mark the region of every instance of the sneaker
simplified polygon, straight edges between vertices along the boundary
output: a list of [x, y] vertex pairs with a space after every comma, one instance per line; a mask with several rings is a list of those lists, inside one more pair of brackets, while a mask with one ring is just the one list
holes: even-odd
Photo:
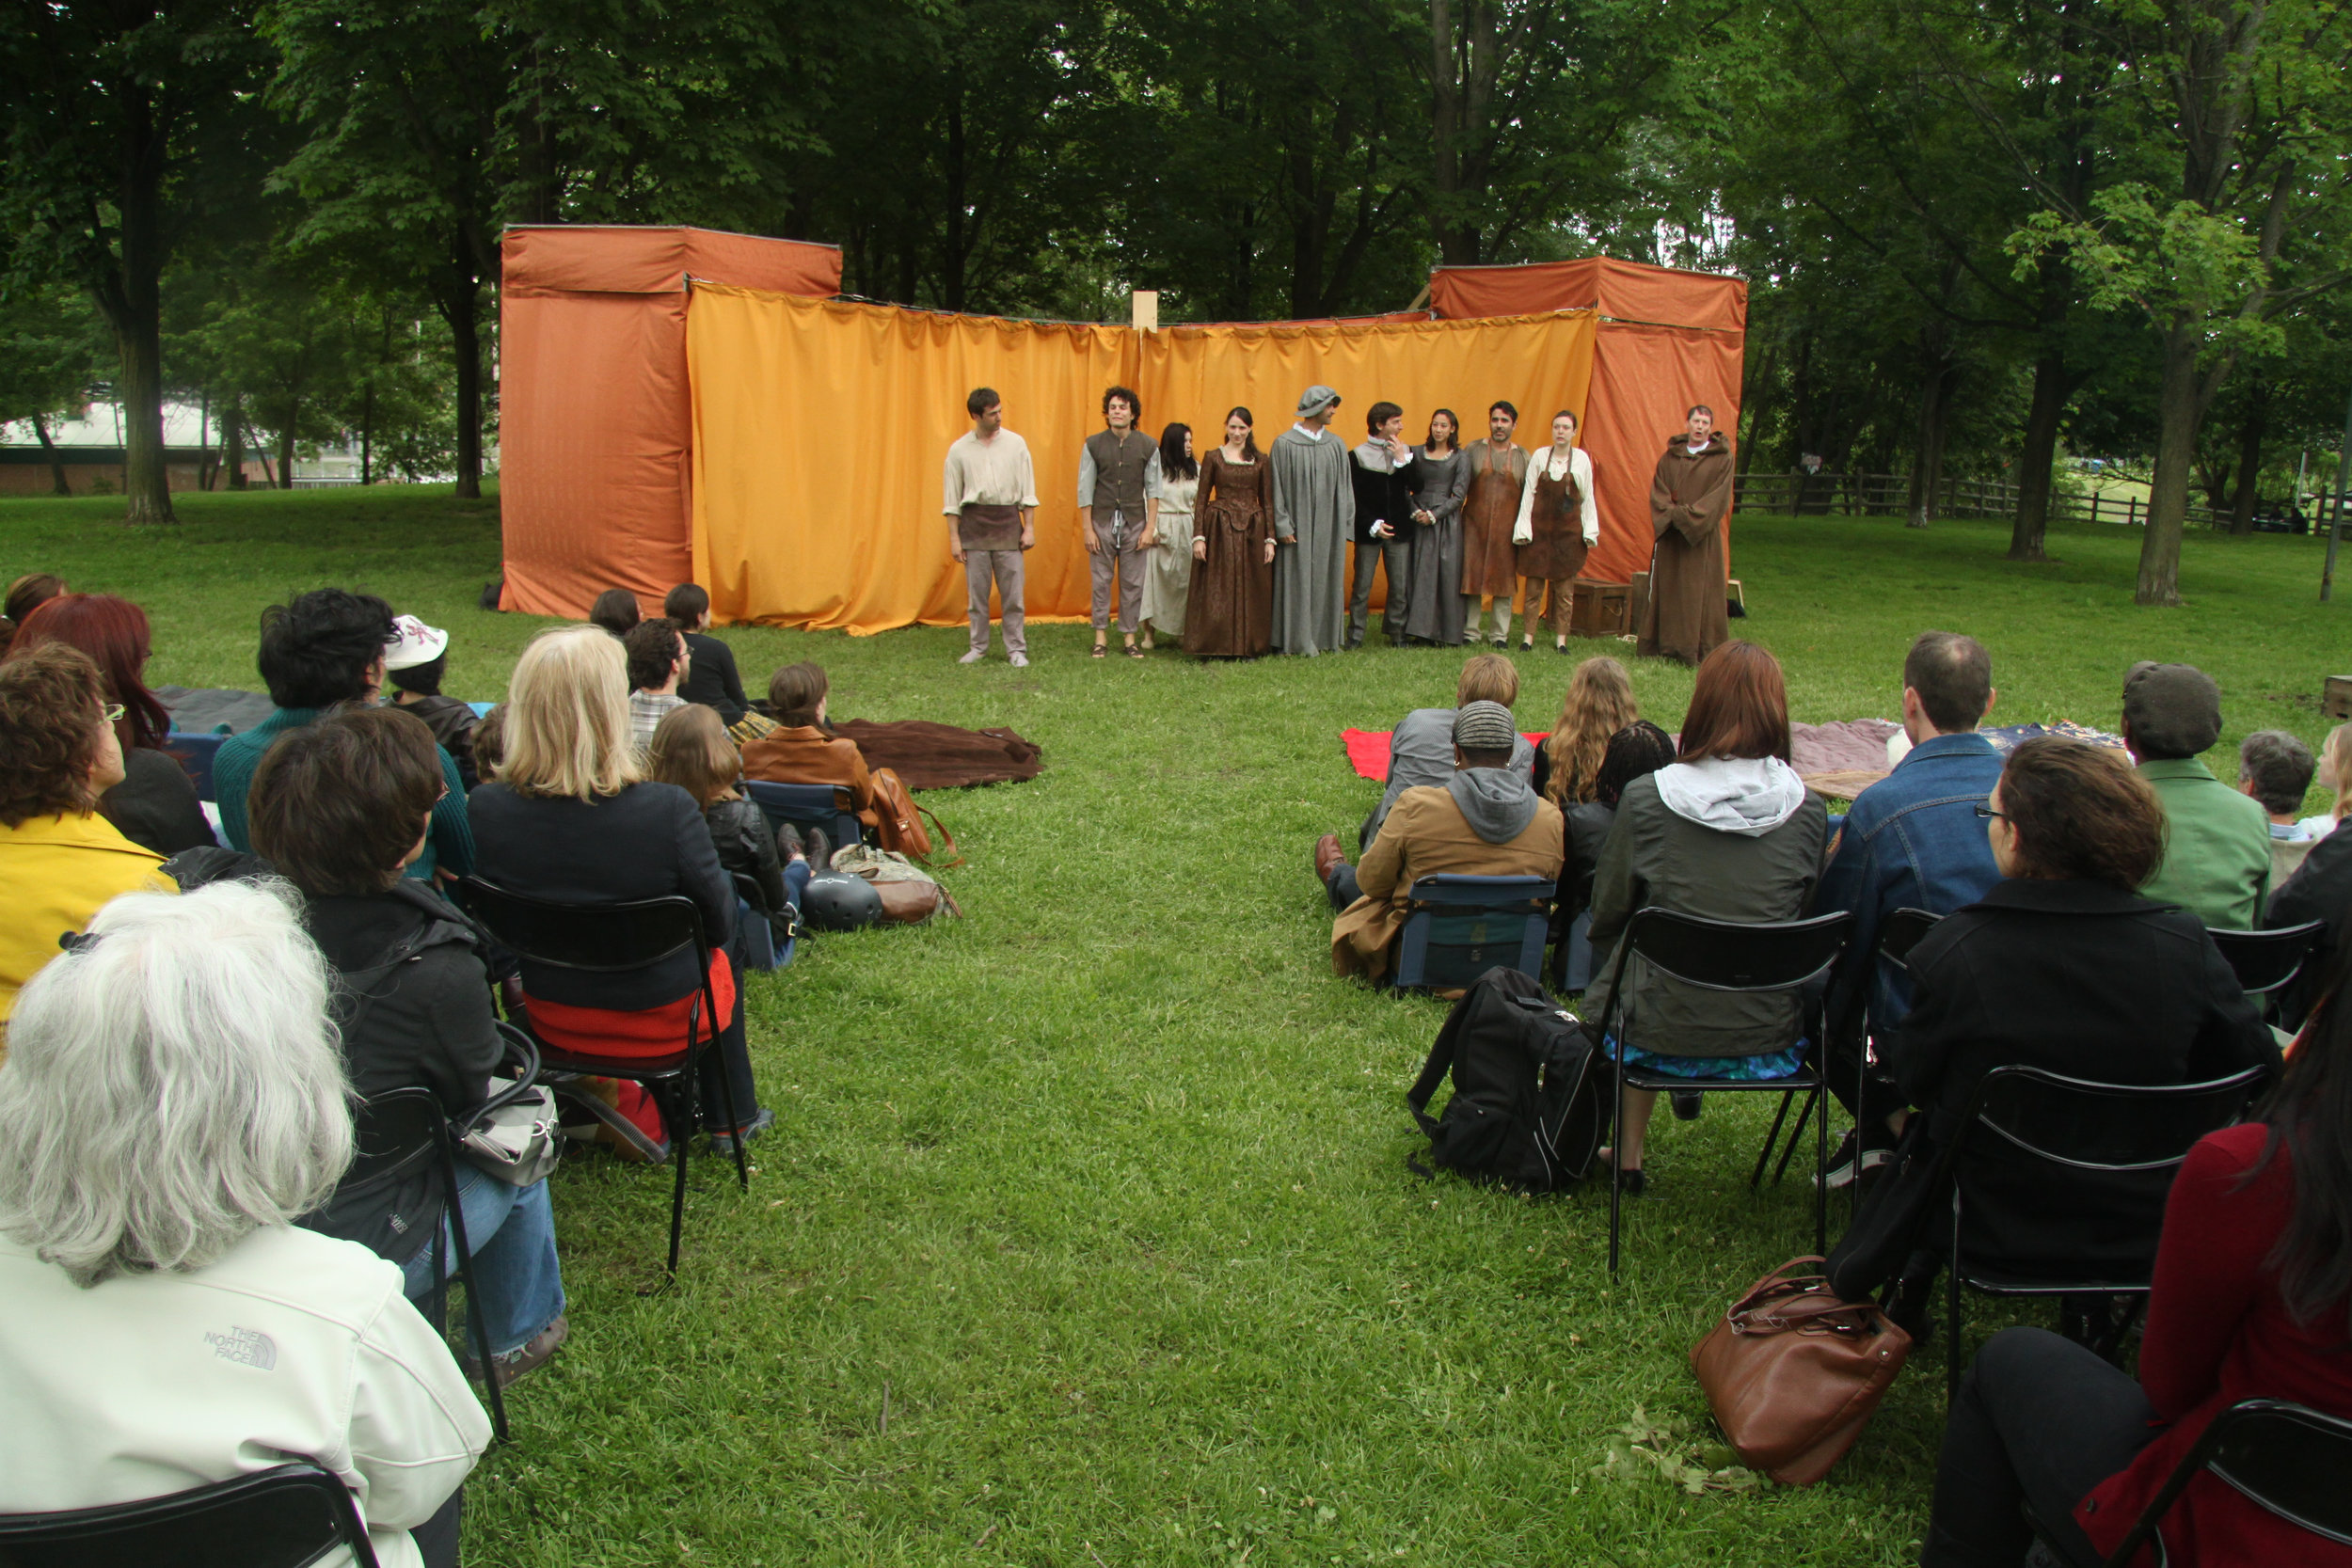
[[981, 649], [972, 649], [959, 658], [958, 663], [964, 665], [976, 664], [983, 660], [986, 652]]
[[773, 1109], [762, 1106], [755, 1117], [733, 1135], [718, 1132], [711, 1133], [711, 1151], [715, 1156], [729, 1159], [734, 1157], [738, 1139], [747, 1146], [771, 1127], [776, 1119]]
[[1014, 653], [1009, 656], [1009, 666], [1016, 669], [1028, 667], [1029, 661], [1025, 653]]
[[1850, 1130], [1833, 1154], [1829, 1167], [1823, 1177], [1823, 1187], [1830, 1191], [1841, 1191], [1851, 1186], [1859, 1179], [1874, 1172], [1891, 1161], [1892, 1149], [1881, 1147], [1860, 1148], [1858, 1132]]
[[1685, 1089], [1669, 1091], [1671, 1108], [1675, 1118], [1685, 1121], [1693, 1121], [1699, 1118], [1703, 1108], [1703, 1095], [1701, 1091]]
[[[560, 1313], [543, 1331], [516, 1350], [492, 1355], [491, 1360], [497, 1370], [498, 1386], [502, 1388], [546, 1363], [568, 1338], [567, 1318]], [[479, 1359], [469, 1355], [465, 1359], [464, 1368], [469, 1376], [478, 1381], [483, 1378], [483, 1367]]]

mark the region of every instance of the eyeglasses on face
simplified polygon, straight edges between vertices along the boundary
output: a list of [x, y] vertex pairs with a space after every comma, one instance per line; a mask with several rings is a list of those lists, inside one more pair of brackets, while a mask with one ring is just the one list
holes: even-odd
[[1974, 814], [1979, 818], [1989, 819], [1994, 818], [2008, 819], [2008, 814], [1994, 810], [1988, 804], [1979, 804], [1974, 807]]
[[105, 705], [102, 709], [102, 719], [109, 724], [120, 721], [125, 717], [126, 709], [124, 705], [119, 704]]

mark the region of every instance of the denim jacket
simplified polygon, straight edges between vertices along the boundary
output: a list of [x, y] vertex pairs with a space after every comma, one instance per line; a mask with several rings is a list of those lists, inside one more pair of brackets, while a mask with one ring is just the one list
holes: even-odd
[[1851, 942], [1833, 985], [1829, 1016], [1856, 1023], [1849, 1015], [1862, 998], [1864, 979], [1873, 968], [1880, 970], [1870, 992], [1870, 1016], [1891, 1024], [1910, 1010], [1910, 986], [1899, 971], [1871, 961], [1883, 918], [1906, 906], [1943, 915], [1980, 900], [2001, 878], [1991, 852], [1986, 821], [1975, 814], [1999, 780], [2005, 759], [1990, 741], [1974, 733], [1933, 736], [1909, 752], [1887, 778], [1865, 790], [1853, 803], [1820, 886], [1816, 911], [1851, 911], [1856, 918]]

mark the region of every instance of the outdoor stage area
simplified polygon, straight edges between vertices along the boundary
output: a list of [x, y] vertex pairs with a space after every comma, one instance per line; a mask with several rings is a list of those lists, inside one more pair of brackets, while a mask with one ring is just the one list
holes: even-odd
[[[1090, 662], [1081, 626], [1040, 627], [1029, 670], [956, 666], [961, 629], [920, 627], [867, 637], [763, 627], [726, 629], [749, 685], [801, 657], [828, 668], [834, 715], [1013, 727], [1045, 752], [1033, 783], [923, 796], [955, 831], [969, 864], [946, 875], [969, 918], [935, 927], [818, 937], [793, 969], [750, 981], [751, 1039], [763, 1097], [779, 1110], [748, 1195], [699, 1160], [677, 1286], [654, 1296], [668, 1176], [577, 1156], [551, 1178], [574, 1334], [556, 1360], [512, 1389], [516, 1443], [490, 1454], [469, 1486], [468, 1561], [501, 1568], [660, 1564], [1388, 1565], [1884, 1565], [1915, 1561], [1943, 1418], [1939, 1346], [1904, 1375], [1855, 1454], [1809, 1492], [1722, 1475], [1686, 1352], [1742, 1286], [1810, 1244], [1809, 1204], [1796, 1181], [1756, 1201], [1743, 1188], [1769, 1096], [1659, 1124], [1620, 1277], [1604, 1270], [1605, 1193], [1527, 1201], [1406, 1170], [1422, 1141], [1402, 1101], [1444, 1005], [1379, 995], [1328, 974], [1328, 914], [1308, 863], [1315, 834], [1351, 832], [1378, 790], [1351, 770], [1337, 736], [1450, 698], [1461, 651], [1415, 648], [1204, 668], [1175, 655]], [[2345, 644], [2343, 609], [2313, 602], [2321, 545], [2285, 537], [2188, 539], [2181, 611], [2132, 608], [2136, 532], [2059, 529], [2046, 567], [2005, 562], [2006, 527], [1740, 516], [1733, 532], [1752, 618], [1733, 625], [1785, 661], [1797, 720], [1895, 717], [1901, 650], [1926, 626], [1974, 632], [1994, 656], [1999, 721], [2114, 722], [2123, 669], [2137, 657], [2196, 661], [2222, 685], [2229, 750], [2251, 728], [2325, 734], [2313, 701]], [[328, 582], [373, 590], [452, 634], [450, 691], [491, 701], [541, 618], [475, 608], [501, 556], [497, 504], [389, 489], [181, 498], [178, 529], [124, 532], [118, 500], [0, 500], [5, 559], [141, 601], [154, 620], [152, 682], [250, 688], [256, 616], [286, 593]], [[1522, 654], [1521, 729], [1549, 726], [1574, 660]], [[1634, 662], [1645, 716], [1678, 727], [1691, 673]]]

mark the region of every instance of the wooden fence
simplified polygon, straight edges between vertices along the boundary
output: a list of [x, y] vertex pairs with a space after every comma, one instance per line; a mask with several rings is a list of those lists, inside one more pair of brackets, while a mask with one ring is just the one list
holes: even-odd
[[[1911, 489], [1907, 475], [1805, 473], [1744, 474], [1737, 479], [1735, 509], [1781, 515], [1903, 515]], [[2011, 520], [2016, 515], [2019, 488], [2014, 483], [1953, 477], [1939, 483], [1931, 515], [1935, 517]], [[2061, 491], [2051, 495], [2051, 520], [2139, 526], [2147, 520], [2147, 503], [2139, 499], [2077, 495]], [[2187, 523], [2227, 530], [2230, 518], [2207, 506], [2190, 504]], [[2312, 532], [2325, 531], [2334, 504], [2332, 497], [2313, 499], [2309, 511]]]

